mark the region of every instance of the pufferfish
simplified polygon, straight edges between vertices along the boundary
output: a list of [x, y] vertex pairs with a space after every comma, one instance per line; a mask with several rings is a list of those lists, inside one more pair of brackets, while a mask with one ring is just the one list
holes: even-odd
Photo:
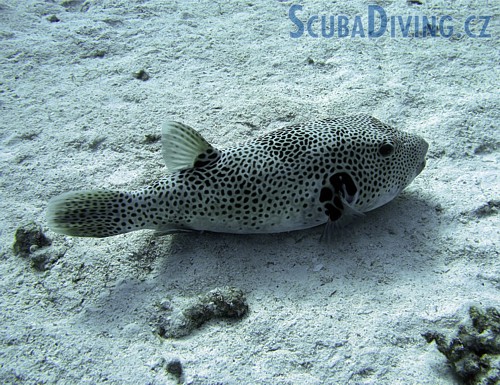
[[107, 237], [148, 228], [162, 234], [184, 231], [203, 231], [244, 234], [288, 232], [326, 224], [323, 236], [329, 239], [336, 228], [363, 214], [390, 202], [424, 169], [428, 144], [422, 137], [396, 129], [370, 116], [357, 115], [332, 118], [291, 125], [223, 150], [213, 147], [194, 129], [174, 121], [166, 122], [162, 129], [162, 152], [169, 174], [149, 186], [136, 191], [91, 190], [67, 192], [50, 200], [47, 211], [48, 226], [55, 232], [80, 237]]

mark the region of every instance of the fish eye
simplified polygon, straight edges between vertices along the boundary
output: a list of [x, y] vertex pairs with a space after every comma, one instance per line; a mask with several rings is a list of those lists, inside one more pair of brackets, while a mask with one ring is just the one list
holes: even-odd
[[390, 143], [383, 143], [379, 148], [379, 154], [383, 157], [387, 157], [393, 154], [395, 147]]

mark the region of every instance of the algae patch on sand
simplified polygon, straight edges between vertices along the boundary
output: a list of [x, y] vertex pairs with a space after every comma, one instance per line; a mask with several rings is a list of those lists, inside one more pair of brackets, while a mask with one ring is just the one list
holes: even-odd
[[428, 331], [422, 335], [429, 343], [435, 340], [438, 350], [445, 355], [448, 361], [457, 374], [466, 384], [491, 385], [498, 384], [500, 380], [500, 312], [495, 308], [488, 308], [484, 311], [476, 307], [472, 306], [469, 310], [469, 315], [471, 319], [471, 323], [463, 324], [459, 324], [456, 336], [449, 341], [443, 334], [432, 331]]

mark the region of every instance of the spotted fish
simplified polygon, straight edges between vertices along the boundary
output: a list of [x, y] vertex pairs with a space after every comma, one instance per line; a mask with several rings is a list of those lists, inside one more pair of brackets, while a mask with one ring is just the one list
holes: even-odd
[[50, 200], [47, 211], [47, 222], [54, 232], [81, 237], [106, 237], [143, 229], [151, 229], [164, 234], [182, 231], [206, 231], [232, 233], [274, 233], [303, 229], [326, 224], [325, 232], [327, 236], [352, 219], [387, 203], [397, 196], [424, 168], [428, 143], [419, 136], [398, 130], [370, 116], [358, 115], [326, 119], [288, 126], [224, 150], [215, 149], [196, 130], [177, 122], [167, 122], [162, 129], [162, 153], [170, 174], [147, 187], [133, 192], [101, 190], [67, 192]]

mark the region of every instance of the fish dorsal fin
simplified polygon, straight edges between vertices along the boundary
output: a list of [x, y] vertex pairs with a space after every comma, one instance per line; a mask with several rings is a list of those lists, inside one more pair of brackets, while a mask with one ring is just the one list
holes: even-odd
[[204, 159], [208, 158], [210, 162], [219, 157], [219, 151], [214, 148], [196, 131], [192, 128], [179, 122], [169, 121], [162, 126], [162, 154], [165, 162], [170, 172], [178, 171], [198, 166], [197, 163], [201, 160], [200, 164], [204, 165], [208, 162]]

